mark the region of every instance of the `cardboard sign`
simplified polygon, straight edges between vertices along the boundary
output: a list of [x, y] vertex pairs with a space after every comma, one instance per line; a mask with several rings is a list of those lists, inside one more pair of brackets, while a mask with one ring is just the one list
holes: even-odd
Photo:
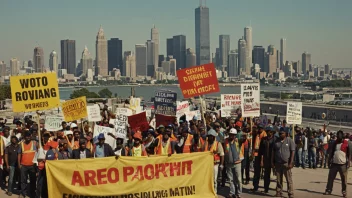
[[176, 117], [174, 116], [168, 116], [159, 114], [155, 114], [156, 123], [156, 127], [159, 127], [157, 126], [162, 125], [166, 127], [167, 125], [174, 124], [175, 122]]
[[196, 110], [194, 111], [190, 111], [185, 113], [186, 117], [187, 122], [188, 121], [193, 120], [193, 119], [196, 115], [197, 119], [197, 120], [201, 120], [202, 116], [201, 118], [201, 114], [200, 110]]
[[103, 133], [105, 138], [105, 143], [109, 144], [112, 148], [113, 149], [117, 148], [116, 147], [116, 140], [107, 133], [112, 133], [115, 137], [116, 135], [116, 134], [113, 128], [106, 127], [97, 125], [94, 125], [93, 142], [96, 143], [98, 142], [98, 138], [99, 134]]
[[64, 115], [65, 121], [69, 122], [70, 121], [79, 120], [79, 119], [87, 117], [87, 109], [86, 98], [85, 96], [74, 99], [70, 100], [69, 100], [63, 103], [62, 106], [62, 110]]
[[155, 114], [171, 115], [172, 116], [176, 115], [177, 105], [176, 106], [177, 95], [175, 92], [167, 91], [158, 91], [155, 93], [154, 104], [155, 110]]
[[130, 116], [128, 116], [128, 122], [130, 126], [133, 130], [138, 130], [138, 129], [142, 131], [147, 131], [149, 128], [149, 124], [146, 118], [146, 112], [144, 112]]
[[45, 110], [53, 108], [60, 106], [60, 101], [58, 85], [56, 73], [40, 73], [38, 74], [34, 74], [22, 76], [11, 76], [10, 81], [12, 101], [13, 112], [27, 112], [41, 110]]
[[132, 111], [131, 109], [123, 108], [117, 108], [116, 111], [116, 119], [113, 120], [113, 122], [115, 129], [116, 136], [122, 138], [126, 138], [127, 132], [128, 116], [130, 116], [132, 115]]
[[92, 106], [87, 106], [87, 110], [88, 118], [89, 121], [94, 122], [101, 121], [100, 106], [97, 104], [96, 104]]
[[45, 129], [48, 131], [58, 131], [62, 129], [62, 125], [61, 125], [64, 120], [62, 117], [47, 116], [45, 119]]
[[241, 107], [241, 94], [221, 94], [221, 117], [227, 117], [236, 116], [238, 115], [238, 111], [240, 111]]
[[242, 117], [251, 117], [251, 116], [255, 117], [260, 116], [260, 87], [259, 83], [255, 84], [241, 84], [241, 94], [242, 98], [241, 105], [242, 113]]
[[139, 98], [131, 98], [130, 100], [130, 104], [129, 108], [133, 110], [138, 110], [136, 109], [140, 108], [141, 99]]
[[287, 113], [286, 120], [288, 124], [302, 124], [302, 102], [287, 102]]
[[219, 92], [220, 91], [216, 74], [215, 67], [213, 63], [208, 63], [210, 64], [205, 64], [203, 65], [190, 67], [185, 69], [177, 70], [177, 73], [178, 79], [184, 98], [189, 98], [206, 94]]

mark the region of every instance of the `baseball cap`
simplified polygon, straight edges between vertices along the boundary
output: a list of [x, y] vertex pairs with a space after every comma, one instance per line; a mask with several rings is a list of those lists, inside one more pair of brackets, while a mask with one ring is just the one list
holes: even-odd
[[236, 135], [237, 134], [237, 130], [235, 128], [231, 128], [229, 134], [233, 134]]
[[105, 137], [103, 133], [101, 133], [98, 135], [98, 139], [105, 139]]
[[212, 129], [210, 129], [207, 134], [208, 136], [212, 136], [216, 137], [217, 135], [216, 131]]

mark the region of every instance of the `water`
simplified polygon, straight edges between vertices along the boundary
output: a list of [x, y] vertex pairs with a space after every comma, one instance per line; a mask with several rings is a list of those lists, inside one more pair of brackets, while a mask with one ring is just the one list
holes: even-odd
[[[154, 97], [155, 91], [163, 89], [164, 90], [168, 90], [176, 92], [179, 100], [183, 98], [180, 88], [177, 86], [171, 85], [167, 85], [159, 86], [161, 85], [150, 86], [146, 86], [142, 85], [140, 86], [135, 86], [135, 93], [136, 97], [142, 97], [148, 101], [151, 97]], [[89, 91], [98, 93], [101, 89], [107, 88], [113, 93], [113, 97], [117, 92], [117, 96], [124, 98], [129, 97], [131, 93], [131, 86], [120, 86], [116, 85], [114, 86], [108, 86], [90, 87], [86, 87]], [[264, 91], [278, 92], [281, 91], [299, 91], [299, 90], [303, 91], [305, 89], [302, 87], [288, 87], [266, 86], [261, 86], [261, 90]], [[218, 96], [221, 94], [239, 94], [241, 90], [240, 91], [240, 86], [220, 86], [220, 93], [210, 94], [206, 96]], [[68, 88], [59, 88], [60, 94], [60, 99], [65, 100], [70, 99], [70, 95], [74, 90], [78, 90], [79, 88], [70, 87]]]

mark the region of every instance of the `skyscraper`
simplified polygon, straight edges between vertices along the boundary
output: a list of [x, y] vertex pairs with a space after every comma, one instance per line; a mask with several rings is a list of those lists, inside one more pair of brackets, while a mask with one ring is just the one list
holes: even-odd
[[75, 74], [76, 66], [76, 55], [75, 40], [61, 40], [61, 68], [59, 69], [66, 69], [68, 75], [69, 74]]
[[154, 77], [155, 67], [155, 60], [156, 46], [154, 41], [152, 40], [147, 40], [146, 44], [147, 50], [147, 76], [149, 76]]
[[162, 66], [163, 72], [165, 72], [167, 74], [171, 73], [170, 72], [170, 61], [164, 61], [162, 62]]
[[130, 53], [125, 53], [126, 56], [124, 58], [124, 63], [125, 61], [124, 66], [125, 66], [124, 70], [126, 71], [126, 75], [125, 75], [126, 77], [135, 78], [136, 76], [136, 62], [134, 54]]
[[[164, 55], [159, 55], [158, 60], [158, 67], [161, 67], [162, 63], [162, 61], [166, 60], [165, 59]], [[157, 68], [156, 67], [156, 69], [157, 69]]]
[[301, 62], [299, 61], [294, 62], [292, 64], [293, 68], [297, 74], [301, 74], [302, 72]]
[[49, 65], [50, 71], [52, 71], [58, 73], [58, 57], [56, 51], [53, 50], [50, 54], [49, 59]]
[[187, 51], [187, 55], [186, 59], [187, 59], [186, 63], [187, 61], [186, 66], [187, 68], [192, 66], [196, 66], [196, 56], [193, 49], [192, 48], [188, 48]]
[[22, 68], [27, 68], [28, 66], [28, 61], [23, 61], [22, 66]]
[[302, 71], [304, 75], [307, 75], [307, 71], [309, 71], [309, 65], [311, 65], [311, 54], [307, 52], [304, 52], [302, 55]]
[[40, 47], [35, 47], [34, 50], [33, 58], [34, 62], [34, 70], [36, 73], [40, 73], [44, 72], [44, 52], [42, 48]]
[[82, 76], [83, 74], [86, 78], [88, 75], [87, 76], [89, 68], [90, 69], [93, 70], [93, 60], [89, 51], [88, 50], [87, 46], [85, 46], [84, 50], [83, 50], [81, 59], [80, 63], [82, 68]]
[[330, 64], [325, 64], [324, 69], [324, 74], [330, 74], [331, 66]]
[[245, 74], [249, 75], [250, 73], [250, 65], [248, 61], [248, 50], [246, 40], [245, 41], [242, 37], [238, 42], [238, 60], [239, 74]]
[[277, 51], [273, 45], [269, 45], [268, 47], [267, 58], [267, 71], [264, 72], [267, 72], [269, 74], [274, 74], [272, 73], [276, 72], [277, 67], [278, 69], [277, 56], [278, 56]]
[[286, 62], [286, 38], [281, 38], [280, 41], [280, 69], [282, 70]]
[[229, 54], [228, 63], [229, 61], [227, 72], [228, 70], [228, 77], [235, 77], [239, 75], [238, 60], [238, 54], [237, 50], [231, 50]]
[[176, 70], [177, 60], [173, 58], [170, 58], [169, 63], [170, 61], [170, 75], [176, 76]]
[[19, 71], [19, 67], [17, 58], [12, 58], [10, 61], [10, 69], [11, 73], [10, 71], [11, 76], [14, 76], [18, 75]]
[[[154, 54], [154, 64], [155, 70], [158, 66], [159, 60], [159, 33], [158, 29], [154, 25], [152, 29], [151, 30], [151, 39], [154, 43], [155, 44], [154, 51], [155, 51]], [[153, 71], [153, 75], [154, 77], [154, 72], [156, 71]]]
[[0, 77], [6, 76], [6, 65], [4, 61], [0, 61]]
[[123, 54], [122, 48], [123, 48], [122, 44], [122, 40], [121, 40], [118, 38], [110, 38], [112, 39], [108, 40], [108, 71], [112, 71], [114, 67], [115, 68], [120, 69], [120, 73], [121, 71], [122, 75], [125, 75], [123, 69], [123, 59], [122, 52]]
[[219, 35], [219, 41], [220, 57], [220, 66], [224, 65], [228, 66], [228, 58], [230, 50], [230, 35]]
[[108, 76], [108, 56], [107, 49], [108, 51], [107, 41], [105, 38], [104, 31], [101, 25], [100, 28], [97, 34], [96, 39], [96, 66], [98, 69], [98, 71], [99, 75], [104, 76]]
[[195, 40], [197, 65], [200, 65], [205, 64], [211, 62], [210, 57], [210, 37], [209, 16], [209, 8], [204, 5], [202, 0], [200, 1], [200, 5], [199, 7], [195, 9]]
[[264, 62], [265, 48], [262, 46], [254, 46], [252, 53], [252, 60], [253, 64], [258, 64], [260, 67], [262, 72], [263, 70], [264, 72], [264, 64], [265, 60]]
[[174, 46], [173, 48], [174, 43], [173, 38], [168, 38], [167, 40], [167, 44], [166, 49], [167, 47], [167, 52], [166, 57], [171, 56], [169, 55], [173, 56], [173, 50]]
[[176, 70], [186, 68], [186, 36], [184, 35], [176, 35], [178, 36], [173, 36], [173, 58], [176, 59]]
[[215, 53], [215, 66], [216, 64], [217, 68], [220, 68], [221, 67], [220, 60], [220, 49], [218, 48], [216, 48]]
[[135, 57], [136, 71], [136, 75], [139, 76], [147, 76], [147, 46], [144, 44], [136, 44], [135, 47]]
[[247, 59], [248, 59], [247, 61], [249, 65], [249, 72], [250, 74], [250, 69], [252, 65], [252, 27], [245, 27], [244, 30], [244, 40], [246, 41], [247, 49], [248, 53], [247, 51]]

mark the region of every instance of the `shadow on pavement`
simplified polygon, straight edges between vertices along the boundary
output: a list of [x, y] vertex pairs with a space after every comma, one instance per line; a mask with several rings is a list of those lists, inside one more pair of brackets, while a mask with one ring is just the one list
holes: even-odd
[[[297, 191], [302, 191], [312, 193], [321, 195], [323, 197], [324, 196], [323, 193], [325, 192], [319, 192], [306, 189], [294, 189]], [[339, 195], [331, 194], [330, 196], [341, 197]]]

